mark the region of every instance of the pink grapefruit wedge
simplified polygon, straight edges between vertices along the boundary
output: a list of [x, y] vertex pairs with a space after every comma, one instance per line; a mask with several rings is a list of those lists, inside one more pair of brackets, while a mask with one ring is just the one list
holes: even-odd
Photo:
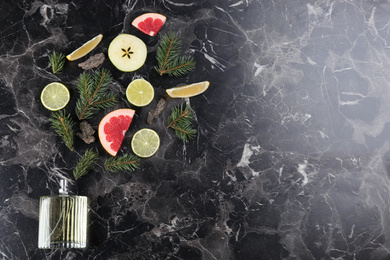
[[139, 16], [133, 20], [132, 25], [144, 33], [150, 36], [152, 36], [156, 35], [166, 21], [166, 17], [160, 14], [156, 13], [146, 13]]
[[107, 152], [113, 156], [115, 156], [119, 150], [121, 146], [124, 137], [130, 125], [134, 115], [135, 110], [129, 109], [119, 109], [114, 111], [113, 111], [106, 115], [101, 121], [99, 125], [98, 132], [99, 138], [101, 143], [103, 147]]

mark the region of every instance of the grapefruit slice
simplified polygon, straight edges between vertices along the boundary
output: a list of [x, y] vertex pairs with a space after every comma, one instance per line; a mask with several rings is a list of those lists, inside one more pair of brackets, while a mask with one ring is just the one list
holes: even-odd
[[150, 36], [152, 36], [156, 35], [166, 21], [166, 17], [160, 14], [156, 13], [146, 13], [139, 16], [133, 20], [132, 25], [144, 33]]
[[115, 156], [119, 150], [121, 146], [124, 136], [128, 129], [134, 116], [135, 110], [129, 109], [120, 109], [113, 111], [106, 115], [101, 121], [99, 125], [98, 132], [99, 138], [101, 143], [103, 147], [110, 155]]

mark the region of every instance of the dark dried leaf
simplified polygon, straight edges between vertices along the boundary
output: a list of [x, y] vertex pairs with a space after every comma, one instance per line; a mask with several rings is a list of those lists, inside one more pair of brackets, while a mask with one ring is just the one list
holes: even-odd
[[95, 131], [90, 124], [86, 121], [82, 121], [80, 124], [80, 131], [82, 131], [76, 134], [76, 135], [86, 143], [89, 144], [94, 142], [95, 140], [95, 139], [94, 135]]

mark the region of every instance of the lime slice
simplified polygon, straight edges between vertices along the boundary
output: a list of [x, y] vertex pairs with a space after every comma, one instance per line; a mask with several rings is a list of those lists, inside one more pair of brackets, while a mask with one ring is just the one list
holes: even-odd
[[128, 86], [126, 90], [126, 96], [128, 101], [132, 104], [139, 107], [145, 106], [147, 105], [153, 100], [154, 96], [154, 89], [152, 85], [147, 81], [143, 79], [136, 79], [131, 82]]
[[159, 136], [154, 130], [146, 128], [145, 128], [136, 132], [133, 137], [131, 142], [131, 146], [134, 153], [138, 156], [142, 158], [145, 158], [150, 157], [156, 153], [160, 145], [160, 140]]
[[69, 91], [67, 87], [61, 83], [57, 82], [53, 82], [45, 86], [45, 87], [41, 93], [40, 99], [45, 108], [46, 108], [52, 111], [56, 111], [61, 109], [65, 107], [68, 103], [70, 99], [70, 95]]

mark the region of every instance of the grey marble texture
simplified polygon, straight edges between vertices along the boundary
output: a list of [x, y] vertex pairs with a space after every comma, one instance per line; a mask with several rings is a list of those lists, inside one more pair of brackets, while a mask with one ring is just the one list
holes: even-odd
[[[116, 1], [112, 0], [90, 1], [9, 1], [1, 0], [0, 5], [0, 259], [182, 259], [186, 260], [237, 259], [390, 259], [390, 43], [390, 1], [336, 0], [206, 0]], [[104, 170], [103, 163], [109, 156], [97, 141], [88, 145], [76, 137], [74, 152], [70, 152], [49, 126], [50, 112], [40, 103], [40, 93], [45, 85], [54, 81], [63, 82], [71, 91], [71, 101], [65, 109], [74, 116], [74, 107], [78, 97], [77, 78], [84, 71], [76, 65], [93, 54], [107, 51], [110, 41], [122, 32], [139, 36], [147, 44], [148, 56], [145, 65], [135, 72], [125, 73], [116, 70], [108, 59], [99, 67], [111, 70], [114, 79], [110, 88], [122, 98], [115, 107], [100, 112], [88, 121], [96, 131], [102, 116], [115, 109], [129, 107], [137, 111], [119, 154], [131, 153], [130, 140], [135, 131], [148, 126], [159, 133], [162, 145], [155, 156], [141, 160], [141, 167], [133, 172], [111, 173]], [[56, 194], [61, 177], [71, 181], [75, 193], [88, 196], [90, 200], [89, 247], [85, 250], [42, 250], [37, 248], [39, 196]], [[158, 75], [153, 68], [156, 64], [155, 54], [161, 35], [169, 31], [181, 32], [184, 52], [194, 56], [197, 63], [196, 70], [179, 78]], [[182, 103], [190, 103], [196, 114], [197, 138], [184, 144], [165, 126], [172, 107]], [[68, 54], [85, 42], [101, 32], [104, 39], [91, 54], [79, 60], [66, 63], [63, 73], [53, 75], [48, 64], [48, 55], [54, 50]], [[127, 102], [125, 92], [127, 85], [136, 77], [144, 77], [155, 87], [156, 97], [148, 107], [136, 108]], [[157, 36], [148, 37], [130, 25], [133, 19], [146, 12], [156, 12], [167, 16], [167, 21]], [[209, 89], [201, 95], [187, 99], [167, 98], [164, 89], [205, 80], [211, 81]], [[81, 155], [90, 147], [99, 152], [99, 162], [89, 174], [75, 181], [71, 173]], [[150, 126], [146, 123], [147, 114], [163, 96], [167, 99], [167, 106], [162, 115]]]

